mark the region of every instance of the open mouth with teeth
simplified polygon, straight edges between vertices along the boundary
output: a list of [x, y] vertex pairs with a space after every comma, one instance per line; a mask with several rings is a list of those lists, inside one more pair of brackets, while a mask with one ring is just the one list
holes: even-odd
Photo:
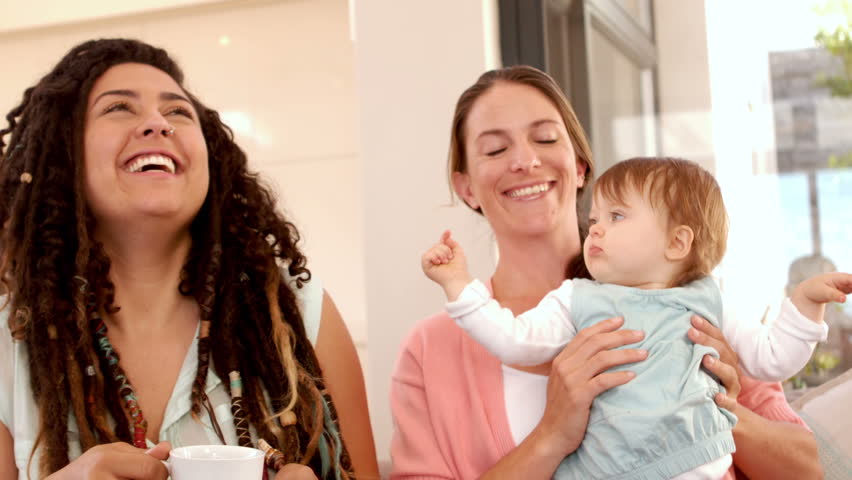
[[177, 173], [177, 164], [173, 159], [167, 156], [158, 154], [142, 155], [131, 160], [126, 164], [125, 168], [129, 173], [162, 172], [173, 174]]
[[521, 188], [509, 190], [505, 192], [507, 196], [514, 199], [518, 199], [536, 196], [551, 190], [555, 183], [556, 182], [542, 182], [542, 183]]

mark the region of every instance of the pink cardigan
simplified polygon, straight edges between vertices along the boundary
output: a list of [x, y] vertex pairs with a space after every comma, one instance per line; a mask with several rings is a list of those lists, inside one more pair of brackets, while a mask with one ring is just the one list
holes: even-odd
[[[444, 312], [421, 321], [404, 343], [392, 380], [391, 405], [395, 428], [391, 444], [392, 467], [391, 479], [475, 479], [488, 470], [516, 446], [510, 432], [504, 401], [502, 369], [499, 361], [464, 333]], [[744, 378], [738, 402], [766, 418], [805, 425], [786, 402], [780, 384], [770, 384]], [[733, 467], [725, 479], [732, 480], [736, 477]]]

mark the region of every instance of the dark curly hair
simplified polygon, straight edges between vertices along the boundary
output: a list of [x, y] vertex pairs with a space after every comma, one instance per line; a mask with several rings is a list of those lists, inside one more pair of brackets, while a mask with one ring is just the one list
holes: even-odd
[[[21, 103], [7, 114], [8, 127], [0, 131], [0, 277], [10, 310], [9, 327], [15, 340], [24, 342], [28, 351], [32, 390], [40, 412], [39, 433], [32, 453], [41, 448], [39, 471], [43, 477], [69, 464], [68, 430], [69, 412], [74, 414], [83, 451], [103, 442], [132, 441], [132, 426], [111, 367], [96, 345], [97, 312], [116, 312], [115, 289], [109, 278], [110, 259], [92, 235], [95, 223], [83, 193], [83, 129], [87, 98], [96, 80], [112, 66], [130, 62], [150, 65], [164, 72], [182, 87], [183, 73], [165, 51], [135, 40], [108, 39], [88, 41], [72, 49], [44, 78], [25, 91]], [[295, 226], [276, 211], [274, 196], [247, 167], [247, 158], [218, 114], [187, 93], [198, 113], [209, 156], [209, 191], [199, 212], [189, 227], [193, 243], [181, 274], [180, 294], [194, 298], [200, 306], [201, 328], [198, 369], [191, 396], [193, 416], [197, 418], [207, 401], [204, 387], [211, 358], [215, 372], [224, 380], [232, 370], [242, 374], [245, 415], [260, 437], [287, 454], [287, 459], [311, 466], [320, 478], [351, 478], [351, 466], [313, 348], [307, 338], [294, 290], [310, 280], [305, 257], [297, 246], [299, 236]], [[281, 274], [285, 267], [295, 288]]]

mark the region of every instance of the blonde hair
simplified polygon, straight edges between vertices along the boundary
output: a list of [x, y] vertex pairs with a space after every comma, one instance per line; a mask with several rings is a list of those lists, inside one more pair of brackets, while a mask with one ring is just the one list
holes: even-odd
[[680, 158], [662, 157], [636, 157], [615, 164], [598, 179], [594, 188], [595, 194], [612, 201], [624, 203], [627, 191], [635, 191], [647, 196], [654, 210], [662, 211], [667, 217], [669, 228], [684, 225], [692, 229], [694, 236], [691, 250], [683, 270], [671, 286], [680, 286], [708, 275], [722, 261], [726, 248], [728, 229], [728, 217], [719, 186], [712, 174], [694, 162]]

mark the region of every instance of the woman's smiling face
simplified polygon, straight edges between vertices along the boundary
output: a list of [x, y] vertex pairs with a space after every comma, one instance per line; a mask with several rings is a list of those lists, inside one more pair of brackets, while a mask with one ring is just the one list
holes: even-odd
[[582, 185], [579, 177], [586, 169], [585, 163], [578, 159], [563, 121], [557, 109], [549, 99], [536, 88], [518, 83], [498, 82], [476, 100], [465, 122], [464, 131], [467, 173], [454, 173], [453, 183], [458, 194], [473, 208], [480, 208], [497, 235], [535, 235], [576, 230], [576, 206], [577, 188]]
[[209, 185], [208, 154], [198, 115], [183, 89], [166, 73], [147, 64], [127, 63], [111, 67], [94, 83], [87, 102], [84, 132], [84, 190], [88, 205], [98, 222], [116, 225], [146, 217], [171, 218], [179, 225], [188, 226], [203, 204]]

